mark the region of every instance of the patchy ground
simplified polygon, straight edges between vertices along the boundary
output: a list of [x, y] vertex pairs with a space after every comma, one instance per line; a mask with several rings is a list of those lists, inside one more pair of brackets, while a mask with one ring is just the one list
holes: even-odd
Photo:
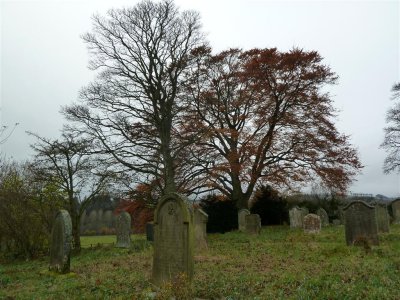
[[[28, 262], [20, 261], [0, 265], [0, 299], [155, 299], [168, 299], [172, 296], [185, 299], [199, 298], [204, 299], [351, 299], [359, 298], [370, 299], [400, 299], [400, 225], [392, 225], [390, 233], [380, 235], [381, 246], [373, 246], [371, 250], [360, 247], [349, 247], [345, 245], [344, 230], [343, 226], [323, 228], [320, 235], [307, 235], [298, 230], [291, 230], [287, 227], [264, 227], [260, 236], [250, 236], [237, 232], [209, 235], [209, 251], [195, 254], [195, 276], [191, 287], [182, 277], [173, 283], [168, 284], [158, 291], [150, 282], [152, 258], [152, 245], [146, 242], [144, 236], [135, 236], [133, 246], [130, 250], [114, 248], [111, 243], [115, 241], [114, 237], [82, 237], [82, 243], [85, 248], [79, 256], [71, 257], [71, 273], [66, 275], [56, 275], [47, 271], [48, 265], [47, 258]], [[102, 246], [95, 246], [99, 243], [107, 243]]]

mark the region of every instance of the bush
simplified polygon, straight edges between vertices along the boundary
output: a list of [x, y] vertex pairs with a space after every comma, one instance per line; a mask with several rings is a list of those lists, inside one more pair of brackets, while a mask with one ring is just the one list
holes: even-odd
[[51, 230], [53, 217], [62, 204], [62, 199], [58, 199], [56, 193], [48, 186], [38, 186], [37, 182], [32, 182], [32, 178], [26, 166], [13, 163], [3, 163], [0, 167], [0, 236], [2, 239], [2, 247], [6, 252], [8, 258], [16, 258], [18, 257], [31, 258], [48, 253], [48, 240]]
[[220, 233], [224, 233], [238, 228], [238, 217], [237, 210], [236, 206], [234, 202], [222, 196], [218, 195], [208, 195], [200, 200], [200, 206], [208, 215], [207, 232], [213, 233], [217, 232]]
[[267, 185], [268, 186], [262, 186], [257, 189], [250, 203], [250, 209], [251, 213], [255, 214], [259, 214], [261, 218], [262, 225], [282, 225], [289, 222], [288, 211], [288, 205], [285, 199], [280, 196], [278, 192], [271, 187]]

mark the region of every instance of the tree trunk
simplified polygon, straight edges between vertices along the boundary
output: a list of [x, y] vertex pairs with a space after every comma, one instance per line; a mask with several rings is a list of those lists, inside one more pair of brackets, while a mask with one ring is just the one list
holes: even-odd
[[74, 249], [76, 252], [80, 252], [81, 248], [80, 237], [80, 231], [79, 233], [80, 227], [80, 222], [79, 218], [80, 214], [78, 212], [76, 202], [74, 198], [73, 197], [73, 193], [70, 193], [69, 198], [70, 196], [69, 202], [70, 200], [70, 213], [72, 225], [72, 233], [73, 237]]

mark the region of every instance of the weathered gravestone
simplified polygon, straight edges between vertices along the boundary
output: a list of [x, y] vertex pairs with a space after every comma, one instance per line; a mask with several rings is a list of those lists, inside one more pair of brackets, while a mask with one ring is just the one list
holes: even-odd
[[194, 226], [195, 246], [195, 250], [198, 251], [207, 250], [208, 247], [207, 242], [207, 230], [208, 214], [207, 214], [202, 210], [200, 208], [196, 208], [195, 210], [194, 208], [194, 221], [193, 219]]
[[377, 225], [378, 232], [384, 233], [389, 232], [389, 216], [388, 211], [386, 205], [379, 205], [379, 204], [375, 206], [375, 210]]
[[155, 210], [154, 217], [154, 248], [153, 261], [152, 280], [155, 285], [160, 286], [164, 282], [169, 281], [181, 274], [185, 274], [188, 280], [192, 280], [194, 265], [194, 236], [192, 220], [192, 215], [189, 210], [186, 199], [182, 196], [176, 193], [172, 193], [161, 198]]
[[246, 232], [250, 234], [260, 234], [261, 228], [261, 219], [259, 215], [257, 214], [250, 214], [245, 216], [246, 228]]
[[249, 215], [250, 215], [250, 211], [247, 209], [240, 209], [238, 213], [238, 225], [239, 231], [244, 232], [246, 231], [246, 216]]
[[147, 241], [154, 241], [154, 233], [153, 222], [150, 222], [146, 224], [146, 237]]
[[393, 223], [398, 224], [400, 224], [400, 199], [397, 199], [393, 201], [392, 200], [391, 205], [393, 216]]
[[70, 270], [70, 257], [72, 238], [72, 224], [71, 219], [69, 213], [65, 210], [61, 210], [57, 213], [52, 230], [51, 236], [50, 253], [50, 264], [49, 269], [58, 273], [68, 273]]
[[120, 213], [117, 217], [116, 224], [116, 239], [117, 237], [116, 247], [123, 248], [129, 248], [130, 246], [131, 241], [130, 237], [131, 229], [131, 217], [129, 213], [124, 211]]
[[308, 213], [308, 209], [304, 208], [294, 207], [293, 208], [289, 210], [290, 226], [292, 228], [303, 228], [303, 219]]
[[307, 214], [303, 219], [303, 228], [305, 233], [319, 233], [321, 229], [321, 219], [319, 215], [313, 214]]
[[316, 213], [320, 218], [321, 220], [321, 225], [324, 226], [329, 226], [329, 218], [327, 213], [323, 208], [319, 208]]
[[344, 213], [345, 217], [345, 231], [346, 241], [347, 245], [359, 245], [364, 243], [368, 243], [372, 245], [378, 245], [379, 243], [377, 231], [377, 225], [375, 213], [375, 208], [369, 205], [362, 201], [353, 201], [343, 208]]

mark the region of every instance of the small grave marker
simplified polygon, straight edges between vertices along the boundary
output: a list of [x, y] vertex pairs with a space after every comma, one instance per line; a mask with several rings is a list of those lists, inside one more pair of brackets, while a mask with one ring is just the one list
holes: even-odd
[[117, 216], [116, 225], [116, 239], [117, 237], [116, 247], [121, 248], [129, 248], [131, 243], [130, 232], [131, 234], [131, 217], [129, 213], [125, 211], [123, 211]]

